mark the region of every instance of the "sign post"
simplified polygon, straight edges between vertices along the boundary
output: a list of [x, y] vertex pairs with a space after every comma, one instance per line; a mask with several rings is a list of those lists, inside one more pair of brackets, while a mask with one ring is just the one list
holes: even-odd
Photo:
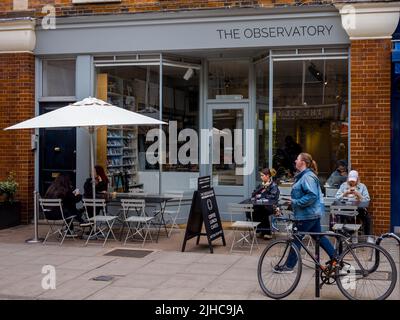
[[[226, 246], [225, 240], [218, 208], [215, 196], [214, 190], [211, 186], [211, 177], [208, 176], [198, 178], [198, 190], [194, 192], [187, 224], [182, 250], [183, 253], [185, 250], [187, 240], [197, 237], [196, 245], [198, 245], [200, 240], [200, 236], [207, 236], [210, 252], [213, 253], [212, 242], [220, 237], [222, 238], [223, 245]], [[204, 223], [206, 233], [202, 233], [203, 222]]]

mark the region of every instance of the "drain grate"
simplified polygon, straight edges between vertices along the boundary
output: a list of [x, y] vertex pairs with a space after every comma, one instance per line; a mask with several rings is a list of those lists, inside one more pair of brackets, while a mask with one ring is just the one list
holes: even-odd
[[154, 251], [148, 250], [142, 250], [124, 249], [115, 249], [105, 254], [105, 256], [110, 256], [127, 257], [138, 258], [142, 258], [153, 252]]
[[113, 276], [105, 275], [101, 276], [98, 276], [94, 278], [92, 278], [92, 280], [97, 281], [111, 281], [115, 278]]

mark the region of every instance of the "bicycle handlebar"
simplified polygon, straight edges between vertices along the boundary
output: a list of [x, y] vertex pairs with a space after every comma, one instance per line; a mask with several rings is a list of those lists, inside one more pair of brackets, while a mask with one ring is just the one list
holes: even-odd
[[[293, 228], [289, 228], [291, 229], [293, 234], [301, 235], [320, 236], [328, 236], [338, 238], [342, 238], [347, 239], [350, 234], [345, 235], [337, 232], [332, 231], [324, 232], [308, 232], [298, 231], [296, 227]], [[274, 222], [278, 220], [279, 221], [283, 221], [295, 223], [299, 221], [301, 221], [300, 220], [290, 217], [273, 216], [271, 220], [271, 227], [277, 231], [279, 231], [279, 228], [277, 228]]]

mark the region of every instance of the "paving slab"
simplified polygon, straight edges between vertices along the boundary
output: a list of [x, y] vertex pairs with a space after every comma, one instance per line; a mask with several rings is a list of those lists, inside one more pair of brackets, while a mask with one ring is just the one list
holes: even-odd
[[136, 270], [136, 272], [140, 274], [161, 275], [174, 275], [178, 273], [186, 271], [187, 265], [185, 264], [161, 263], [157, 261], [153, 261]]
[[202, 290], [198, 288], [187, 288], [171, 287], [169, 288], [159, 288], [153, 289], [148, 292], [141, 297], [145, 300], [189, 300], [191, 299]]
[[42, 275], [36, 275], [34, 276], [17, 279], [11, 283], [1, 286], [0, 291], [0, 295], [14, 295], [23, 297], [34, 298], [38, 296], [46, 291], [42, 286]]
[[132, 300], [143, 299], [142, 297], [152, 289], [145, 288], [136, 288], [124, 287], [112, 286], [108, 286], [101, 289], [92, 295], [89, 296], [85, 299], [90, 300]]
[[192, 300], [248, 300], [249, 296], [250, 295], [244, 294], [236, 294], [220, 293], [200, 292], [193, 297]]
[[113, 285], [118, 286], [136, 288], [143, 288], [154, 289], [158, 287], [163, 283], [167, 281], [170, 277], [166, 277], [165, 275], [143, 274], [132, 274], [125, 277], [122, 277], [114, 282]]
[[255, 283], [257, 283], [258, 279], [257, 278], [257, 269], [251, 268], [238, 268], [234, 265], [221, 274], [219, 278], [225, 280], [234, 280], [247, 281]]
[[200, 263], [193, 263], [189, 265], [188, 265], [186, 270], [190, 271], [191, 274], [196, 274], [215, 275], [220, 275], [228, 269], [229, 269], [231, 265], [229, 264], [222, 264]]
[[218, 278], [205, 288], [202, 292], [219, 293], [227, 294], [248, 295], [254, 291], [258, 287], [258, 283], [254, 281], [250, 281], [234, 280]]
[[159, 288], [167, 288], [171, 287], [182, 288], [195, 288], [204, 289], [214, 281], [217, 279], [217, 276], [211, 275], [206, 275], [192, 274], [188, 273], [186, 274], [178, 274], [171, 277], [166, 281], [160, 284]]
[[111, 262], [111, 261], [117, 259], [114, 257], [80, 257], [71, 261], [61, 264], [60, 267], [70, 269], [89, 270], [103, 266]]
[[98, 291], [105, 287], [110, 285], [110, 282], [96, 281], [91, 280], [83, 281], [80, 279], [74, 279], [67, 281], [58, 286], [53, 290], [47, 290], [36, 298], [41, 299], [46, 299], [69, 300], [82, 300], [94, 294]]

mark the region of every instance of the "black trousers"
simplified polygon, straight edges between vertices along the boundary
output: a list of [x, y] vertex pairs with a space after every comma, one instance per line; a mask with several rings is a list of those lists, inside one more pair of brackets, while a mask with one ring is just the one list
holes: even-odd
[[[260, 223], [257, 227], [256, 231], [261, 233], [262, 235], [266, 234], [271, 235], [271, 228], [270, 223], [269, 216], [273, 214], [273, 207], [271, 206], [254, 206], [253, 219], [254, 222], [260, 222]], [[250, 214], [246, 212], [247, 219], [250, 219]]]

